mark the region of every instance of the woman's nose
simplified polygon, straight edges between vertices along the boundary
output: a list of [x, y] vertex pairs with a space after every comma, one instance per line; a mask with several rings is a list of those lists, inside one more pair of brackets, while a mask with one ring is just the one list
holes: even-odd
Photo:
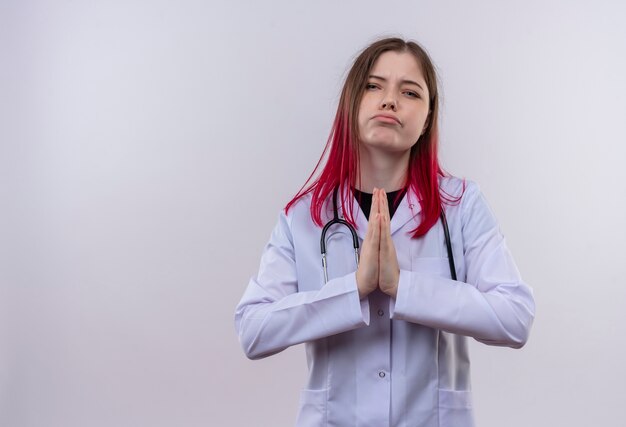
[[395, 111], [397, 107], [396, 102], [391, 96], [387, 95], [383, 100], [381, 106], [382, 110], [390, 109], [393, 111]]

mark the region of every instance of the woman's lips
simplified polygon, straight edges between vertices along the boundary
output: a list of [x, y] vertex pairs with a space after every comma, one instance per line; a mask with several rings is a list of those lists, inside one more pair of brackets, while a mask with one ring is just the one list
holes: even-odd
[[392, 116], [386, 115], [377, 115], [372, 118], [375, 120], [380, 121], [386, 123], [396, 124], [400, 124], [400, 121], [396, 118]]

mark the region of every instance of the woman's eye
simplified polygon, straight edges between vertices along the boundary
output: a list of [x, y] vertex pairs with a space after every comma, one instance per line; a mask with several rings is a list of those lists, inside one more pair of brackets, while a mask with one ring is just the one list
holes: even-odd
[[420, 97], [418, 93], [411, 91], [407, 91], [405, 92], [408, 96], [418, 98]]
[[375, 89], [378, 87], [375, 84], [369, 83], [366, 85], [366, 89], [369, 90]]

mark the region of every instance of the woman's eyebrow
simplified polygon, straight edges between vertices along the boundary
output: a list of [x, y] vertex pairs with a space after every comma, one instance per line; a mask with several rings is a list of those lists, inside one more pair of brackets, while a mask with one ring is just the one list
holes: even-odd
[[[424, 90], [422, 86], [416, 82], [411, 80], [406, 79], [401, 81], [402, 84], [410, 84], [418, 86], [422, 91]], [[388, 80], [384, 78], [379, 76], [374, 75], [370, 75], [369, 78], [377, 79], [382, 81], [385, 82]]]

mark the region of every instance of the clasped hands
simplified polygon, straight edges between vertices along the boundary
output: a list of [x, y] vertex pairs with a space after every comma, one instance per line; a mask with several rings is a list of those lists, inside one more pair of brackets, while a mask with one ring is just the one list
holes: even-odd
[[396, 297], [400, 271], [395, 248], [391, 237], [390, 226], [390, 216], [387, 196], [384, 190], [374, 188], [373, 196], [366, 235], [362, 245], [359, 264], [356, 273], [356, 280], [360, 299], [364, 298], [370, 293], [377, 289], [394, 298]]

